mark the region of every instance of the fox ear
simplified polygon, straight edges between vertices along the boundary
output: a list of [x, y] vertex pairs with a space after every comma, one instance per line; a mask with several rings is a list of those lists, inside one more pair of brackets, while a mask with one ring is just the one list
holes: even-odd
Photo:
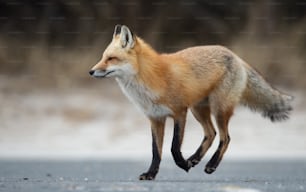
[[[134, 35], [133, 34], [129, 29], [127, 26], [123, 25], [120, 28], [120, 33], [120, 37], [122, 48], [133, 48], [135, 43]], [[119, 29], [116, 28], [115, 29], [115, 33], [117, 29], [117, 33], [119, 30]]]
[[118, 24], [115, 26], [114, 35], [113, 33], [113, 38], [117, 35], [119, 35], [121, 33], [121, 29], [122, 25]]

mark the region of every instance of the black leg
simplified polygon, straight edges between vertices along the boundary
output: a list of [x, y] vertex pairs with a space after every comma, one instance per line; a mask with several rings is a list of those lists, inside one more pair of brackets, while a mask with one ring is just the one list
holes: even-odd
[[187, 161], [183, 158], [181, 151], [181, 147], [184, 131], [184, 123], [175, 122], [174, 129], [174, 133], [173, 137], [171, 150], [172, 154], [172, 155], [177, 166], [181, 168], [187, 172], [188, 172], [191, 167], [191, 165], [188, 165]]
[[193, 167], [198, 164], [201, 160], [203, 156], [202, 157], [203, 150], [203, 146], [207, 139], [207, 137], [204, 137], [204, 138], [201, 144], [197, 150], [193, 155], [189, 157], [187, 161], [188, 161], [189, 165], [190, 163], [192, 167]]
[[223, 146], [223, 141], [220, 141], [219, 145], [217, 150], [207, 164], [205, 170], [206, 173], [210, 174], [214, 172], [219, 164], [221, 160], [220, 158], [221, 150]]
[[197, 120], [202, 126], [204, 130], [205, 135], [200, 146], [198, 148], [196, 152], [187, 159], [189, 165], [190, 163], [192, 167], [193, 167], [198, 164], [211, 146], [216, 135], [216, 133], [213, 125], [211, 120], [210, 109], [208, 105], [206, 105], [206, 100], [204, 104], [202, 103], [194, 106], [191, 110], [193, 114]]
[[157, 174], [159, 170], [159, 166], [161, 161], [161, 159], [162, 150], [164, 133], [165, 118], [161, 119], [151, 119], [152, 142], [152, 159], [151, 164], [147, 172], [144, 173], [139, 176], [139, 179], [142, 180], [153, 180]]
[[207, 164], [205, 170], [206, 173], [210, 174], [214, 172], [220, 163], [228, 147], [230, 141], [230, 137], [228, 131], [228, 123], [233, 111], [232, 109], [224, 113], [219, 113], [221, 114], [217, 115], [216, 121], [218, 126], [220, 138], [220, 140], [218, 148], [212, 157]]
[[142, 180], [153, 180], [158, 172], [160, 163], [161, 162], [161, 158], [159, 153], [158, 148], [154, 134], [152, 134], [152, 140], [153, 138], [152, 145], [152, 153], [153, 155], [151, 164], [148, 171], [147, 172], [140, 175], [139, 179]]

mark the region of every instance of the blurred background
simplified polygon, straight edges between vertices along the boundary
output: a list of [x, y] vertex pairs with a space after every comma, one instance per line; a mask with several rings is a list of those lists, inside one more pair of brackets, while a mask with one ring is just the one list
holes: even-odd
[[[284, 123], [273, 124], [246, 109], [238, 108], [231, 124], [232, 143], [227, 155], [232, 157], [269, 156], [306, 156], [305, 128], [306, 106], [305, 98], [306, 78], [306, 2], [302, 0], [256, 0], [252, 1], [228, 0], [185, 0], [179, 1], [149, 0], [143, 1], [97, 0], [93, 1], [69, 0], [56, 0], [30, 1], [12, 0], [4, 1], [0, 0], [0, 157], [140, 157], [150, 158], [151, 140], [149, 122], [123, 95], [113, 79], [96, 80], [88, 76], [88, 71], [100, 58], [105, 48], [111, 40], [115, 24], [126, 24], [136, 34], [144, 39], [159, 52], [174, 52], [190, 46], [201, 45], [220, 44], [228, 47], [263, 74], [266, 79], [281, 90], [295, 96], [294, 110], [290, 120]], [[200, 143], [203, 134], [200, 125], [189, 115], [183, 149], [187, 156], [193, 152]], [[173, 123], [168, 121], [165, 142], [165, 155], [169, 155]]]

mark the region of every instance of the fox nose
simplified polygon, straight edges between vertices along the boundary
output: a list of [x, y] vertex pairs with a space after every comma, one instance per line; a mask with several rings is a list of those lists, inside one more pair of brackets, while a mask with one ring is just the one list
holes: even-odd
[[94, 70], [90, 70], [89, 73], [91, 76], [93, 75], [95, 71]]

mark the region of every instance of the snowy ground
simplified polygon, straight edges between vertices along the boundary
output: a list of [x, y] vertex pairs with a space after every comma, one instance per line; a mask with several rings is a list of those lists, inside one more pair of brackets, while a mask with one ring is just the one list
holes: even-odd
[[[121, 93], [119, 89], [111, 87], [118, 86], [114, 83], [104, 84], [99, 88], [74, 88], [67, 90], [34, 90], [20, 91], [12, 90], [2, 85], [0, 95], [0, 158], [72, 158], [76, 157], [89, 158], [151, 158], [151, 137], [149, 123], [145, 116], [134, 107]], [[231, 142], [226, 157], [240, 158], [269, 157], [285, 157], [289, 158], [306, 157], [306, 127], [305, 119], [306, 115], [305, 104], [302, 96], [296, 96], [295, 108], [289, 121], [274, 124], [245, 108], [237, 108], [235, 114], [230, 123]], [[202, 139], [203, 135], [202, 128], [189, 113], [183, 148], [183, 152], [186, 157], [195, 151]], [[173, 122], [169, 119], [167, 124], [164, 148], [164, 156], [170, 156], [170, 151]], [[213, 153], [218, 143], [218, 139], [216, 139], [209, 155]]]

